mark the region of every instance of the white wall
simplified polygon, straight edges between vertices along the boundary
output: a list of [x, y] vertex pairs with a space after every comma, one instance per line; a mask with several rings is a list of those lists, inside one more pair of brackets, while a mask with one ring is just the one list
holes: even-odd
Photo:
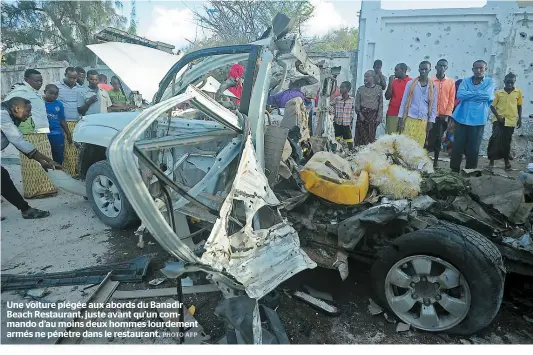
[[[503, 84], [503, 78], [510, 70], [517, 75], [517, 86], [523, 90], [525, 102], [523, 108], [524, 125], [522, 129], [517, 130], [514, 149], [522, 151], [532, 150], [533, 120], [528, 118], [533, 112], [533, 5], [520, 7], [513, 1], [490, 1], [483, 8], [414, 10], [381, 10], [379, 1], [363, 1], [359, 29], [360, 36], [357, 75], [358, 86], [362, 84], [364, 71], [372, 68], [374, 60], [379, 59], [383, 60], [383, 72], [387, 77], [393, 74], [394, 65], [403, 61], [411, 68], [410, 75], [416, 78], [418, 65], [422, 60], [429, 60], [434, 66], [439, 58], [446, 58], [449, 63], [448, 75], [456, 79], [470, 76], [473, 61], [480, 59], [485, 60], [489, 65], [488, 75], [494, 78], [500, 88]], [[491, 124], [485, 128], [485, 140], [491, 135]], [[430, 74], [435, 75], [434, 69]]]
[[[1, 68], [1, 98], [5, 97], [9, 92], [12, 85], [16, 83], [22, 83], [24, 80], [24, 74], [25, 70], [30, 68], [29, 66], [19, 65], [13, 65], [11, 66], [6, 66]], [[64, 77], [64, 71], [68, 66], [68, 62], [54, 62], [52, 63], [37, 65], [36, 69], [41, 72], [43, 79], [43, 86], [42, 90], [44, 91], [44, 85], [51, 83], [55, 83]]]

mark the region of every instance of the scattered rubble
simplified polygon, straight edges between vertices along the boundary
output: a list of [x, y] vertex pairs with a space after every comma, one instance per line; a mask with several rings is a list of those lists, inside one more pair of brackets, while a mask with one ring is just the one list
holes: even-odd
[[340, 309], [325, 302], [317, 298], [305, 293], [298, 291], [292, 293], [295, 297], [309, 304], [315, 308], [325, 312], [330, 315], [340, 315]]
[[333, 302], [333, 298], [330, 294], [326, 292], [318, 291], [309, 286], [305, 285], [304, 286], [305, 290], [306, 288], [307, 293], [313, 297], [321, 299], [327, 301]]
[[369, 302], [368, 309], [371, 315], [377, 315], [383, 313], [383, 309], [378, 305], [371, 299], [369, 299]]
[[411, 326], [412, 325], [404, 323], [402, 322], [397, 323], [396, 332], [405, 332], [410, 330]]
[[161, 284], [167, 280], [164, 278], [157, 278], [155, 279], [154, 279], [148, 282], [148, 284], [153, 285], [151, 286], [156, 286]]
[[35, 289], [27, 290], [25, 294], [27, 296], [37, 298], [41, 298], [50, 293], [47, 288], [42, 288], [40, 289]]
[[383, 312], [385, 320], [389, 323], [393, 324], [397, 323], [397, 321], [395, 317], [390, 315], [389, 314], [385, 312], [384, 314]]

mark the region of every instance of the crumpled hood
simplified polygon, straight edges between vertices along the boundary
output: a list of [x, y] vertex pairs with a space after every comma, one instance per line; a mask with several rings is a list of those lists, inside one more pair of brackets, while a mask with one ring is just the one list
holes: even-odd
[[87, 47], [96, 55], [132, 90], [140, 92], [145, 100], [151, 101], [158, 90], [160, 81], [176, 62], [180, 60], [183, 55], [175, 55], [159, 50], [139, 45], [126, 43], [114, 42], [109, 42], [105, 43], [89, 45]]

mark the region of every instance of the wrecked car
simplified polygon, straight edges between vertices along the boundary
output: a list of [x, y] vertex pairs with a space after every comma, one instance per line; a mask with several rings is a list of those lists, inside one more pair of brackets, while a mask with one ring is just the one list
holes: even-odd
[[[296, 37], [289, 34], [293, 21], [279, 15], [260, 40], [251, 44], [212, 48], [189, 53], [176, 62], [161, 81], [152, 106], [140, 113], [128, 113], [114, 123], [116, 130], [99, 161], [89, 163], [81, 159], [82, 175], [93, 182], [87, 182], [88, 199], [120, 207], [118, 227], [137, 217], [164, 249], [187, 264], [181, 273], [204, 272], [221, 290], [226, 300], [220, 311], [230, 328], [248, 342], [260, 343], [273, 337], [261, 324], [260, 300], [293, 275], [318, 265], [339, 270], [343, 280], [348, 274], [348, 257], [374, 262], [371, 275], [378, 299], [400, 319], [418, 329], [429, 331], [471, 334], [487, 326], [496, 316], [502, 301], [506, 269], [501, 251], [491, 239], [453, 219], [453, 224], [429, 212], [436, 202], [428, 196], [399, 200], [369, 198], [352, 207], [340, 207], [315, 198], [299, 185], [299, 191], [287, 194], [270, 181], [270, 172], [277, 171], [279, 160], [270, 166], [269, 155], [280, 156], [284, 146], [267, 146], [272, 134], [265, 111], [273, 64], [280, 55], [291, 54], [298, 62], [298, 71], [319, 79], [320, 91], [318, 127], [314, 136], [314, 151], [327, 150], [336, 144], [332, 134], [332, 120], [326, 109], [334, 77], [331, 68], [316, 65], [310, 61]], [[195, 87], [213, 69], [243, 61], [246, 65], [243, 92], [238, 110], [230, 110]], [[235, 313], [230, 300], [250, 300], [246, 313], [250, 319], [237, 325], [232, 320]], [[201, 220], [209, 234], [190, 233], [191, 220]], [[105, 117], [87, 117], [75, 128], [75, 141], [86, 125]], [[186, 103], [193, 107], [170, 114], [169, 110]], [[102, 196], [102, 186], [93, 187], [96, 179], [109, 182]], [[87, 140], [80, 149], [96, 149]], [[322, 208], [326, 212], [315, 218], [316, 211]], [[312, 198], [314, 203], [302, 203]]]

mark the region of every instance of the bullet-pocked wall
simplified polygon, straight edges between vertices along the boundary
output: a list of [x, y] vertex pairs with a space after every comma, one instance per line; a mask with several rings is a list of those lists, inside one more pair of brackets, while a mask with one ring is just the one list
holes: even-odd
[[[516, 132], [513, 149], [517, 155], [526, 155], [533, 147], [533, 120], [528, 117], [533, 114], [533, 5], [511, 1], [489, 1], [484, 7], [478, 8], [433, 9], [429, 10], [383, 10], [379, 1], [363, 1], [362, 5], [359, 32], [360, 36], [358, 49], [357, 84], [362, 85], [364, 71], [372, 68], [374, 60], [379, 59], [383, 60], [383, 72], [387, 77], [393, 73], [396, 63], [405, 62], [410, 68], [409, 75], [416, 78], [418, 65], [422, 60], [429, 60], [433, 67], [431, 75], [435, 74], [434, 67], [438, 59], [445, 58], [449, 61], [448, 76], [457, 79], [472, 76], [472, 64], [475, 60], [482, 59], [489, 63], [488, 75], [494, 78], [499, 88], [503, 87], [503, 77], [511, 71], [517, 75], [517, 86], [524, 92], [523, 127]], [[491, 133], [491, 125], [489, 122], [485, 130], [482, 152], [486, 149], [486, 143]]]

